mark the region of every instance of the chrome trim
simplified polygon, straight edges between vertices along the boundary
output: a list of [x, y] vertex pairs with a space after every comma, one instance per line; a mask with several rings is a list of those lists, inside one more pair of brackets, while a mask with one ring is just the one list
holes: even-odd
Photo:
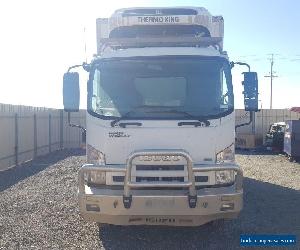
[[[129, 156], [126, 165], [127, 165], [124, 182], [124, 196], [128, 197], [129, 195], [130, 197], [130, 188], [133, 187], [142, 187], [146, 184], [148, 188], [149, 187], [189, 187], [189, 195], [194, 196], [196, 195], [195, 182], [195, 180], [193, 172], [193, 162], [191, 156], [186, 152], [182, 150], [143, 150], [145, 151], [140, 151], [134, 152], [130, 155]], [[144, 155], [151, 156], [170, 156], [168, 155], [176, 156], [180, 156], [186, 159], [187, 163], [188, 177], [188, 182], [178, 183], [166, 183], [160, 184], [156, 183], [135, 183], [130, 181], [132, 168], [132, 162], [134, 158]]]
[[[101, 165], [87, 164], [83, 165], [79, 170], [79, 195], [85, 195], [84, 171], [89, 171], [114, 172], [125, 172], [124, 185], [124, 195], [130, 195], [130, 188], [135, 187], [189, 187], [189, 191], [190, 195], [196, 195], [197, 191], [195, 187], [195, 179], [194, 172], [220, 171], [225, 170], [232, 170], [236, 172], [235, 187], [237, 192], [241, 191], [243, 187], [242, 183], [243, 181], [243, 172], [241, 168], [236, 165], [218, 166], [219, 165], [210, 166], [206, 166], [193, 168], [192, 158], [184, 151], [167, 151], [144, 151], [136, 152], [130, 155], [127, 161], [127, 168], [119, 168], [109, 167]], [[133, 159], [141, 154], [161, 155], [168, 155], [173, 153], [186, 158], [187, 159], [188, 175], [188, 182], [174, 183], [176, 182], [168, 183], [155, 183], [157, 182], [149, 183], [141, 183], [131, 182], [130, 180], [132, 164]]]

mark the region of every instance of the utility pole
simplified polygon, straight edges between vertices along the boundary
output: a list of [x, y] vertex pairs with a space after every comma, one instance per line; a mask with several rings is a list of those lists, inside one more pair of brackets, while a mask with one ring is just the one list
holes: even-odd
[[271, 82], [271, 86], [270, 101], [270, 109], [272, 109], [273, 95], [273, 78], [275, 77], [279, 77], [273, 74], [276, 72], [273, 72], [274, 58], [274, 54], [272, 53], [273, 54], [269, 54], [271, 55], [270, 62], [270, 74], [263, 77], [270, 77]]

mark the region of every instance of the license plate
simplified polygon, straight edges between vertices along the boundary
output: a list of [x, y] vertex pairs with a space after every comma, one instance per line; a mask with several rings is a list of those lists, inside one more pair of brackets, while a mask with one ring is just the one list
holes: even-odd
[[169, 208], [174, 207], [175, 203], [175, 200], [173, 199], [147, 199], [145, 202], [145, 207], [150, 208]]
[[176, 219], [175, 218], [171, 218], [157, 217], [148, 217], [145, 219], [146, 223], [155, 224], [169, 224], [176, 223]]

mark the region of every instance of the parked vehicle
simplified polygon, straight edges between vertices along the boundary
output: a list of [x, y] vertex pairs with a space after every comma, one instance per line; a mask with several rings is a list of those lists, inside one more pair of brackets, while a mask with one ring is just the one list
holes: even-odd
[[265, 145], [267, 148], [268, 149], [278, 153], [283, 152], [284, 136], [286, 125], [286, 123], [284, 122], [279, 122], [271, 124], [268, 133], [266, 134], [265, 141]]
[[[87, 220], [103, 223], [122, 225], [152, 225], [195, 226], [219, 219], [236, 217], [241, 211], [243, 204], [242, 170], [235, 162], [234, 144], [235, 140], [235, 119], [231, 68], [236, 64], [248, 66], [250, 72], [244, 72], [244, 96], [245, 110], [253, 112], [258, 110], [258, 85], [256, 72], [251, 72], [248, 64], [230, 62], [227, 54], [223, 49], [223, 17], [213, 16], [203, 7], [177, 8], [131, 8], [118, 10], [109, 18], [97, 18], [97, 54], [91, 63], [81, 65], [90, 74], [87, 86], [87, 163], [79, 170], [79, 202], [81, 215]], [[71, 72], [76, 66], [72, 66], [64, 76], [64, 106], [66, 111], [73, 112], [79, 110], [79, 73]]]

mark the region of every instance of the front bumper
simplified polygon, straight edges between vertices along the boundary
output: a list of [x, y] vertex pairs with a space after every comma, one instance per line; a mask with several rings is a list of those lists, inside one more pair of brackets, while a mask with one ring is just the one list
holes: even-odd
[[[143, 151], [131, 155], [127, 163], [127, 167], [121, 170], [125, 172], [124, 189], [92, 188], [86, 185], [84, 181], [84, 172], [91, 170], [110, 172], [121, 172], [120, 168], [110, 168], [103, 166], [84, 165], [79, 172], [79, 198], [80, 212], [83, 218], [87, 220], [102, 223], [121, 225], [162, 225], [185, 226], [195, 226], [204, 224], [210, 221], [222, 218], [233, 218], [237, 216], [241, 210], [243, 206], [242, 171], [237, 165], [215, 166], [206, 166], [202, 168], [193, 168], [192, 161], [188, 154], [181, 151], [148, 152]], [[146, 154], [157, 155], [179, 155], [187, 159], [188, 171], [188, 181], [181, 183], [140, 183], [132, 182], [130, 178], [131, 174], [132, 161], [135, 157]], [[234, 170], [236, 174], [234, 184], [227, 187], [210, 188], [196, 189], [194, 173], [204, 171], [214, 171], [216, 170]], [[183, 188], [179, 190], [172, 189], [172, 188]], [[148, 189], [155, 186], [155, 190]]]
[[[195, 226], [204, 224], [210, 221], [222, 218], [233, 218], [237, 216], [242, 208], [243, 204], [243, 191], [233, 193], [223, 190], [224, 194], [205, 194], [206, 190], [202, 190], [202, 194], [197, 195], [197, 203], [195, 208], [189, 208], [186, 195], [157, 195], [153, 196], [143, 195], [134, 195], [130, 209], [123, 208], [123, 195], [112, 194], [101, 194], [100, 190], [97, 194], [79, 196], [80, 211], [82, 216], [85, 220], [118, 225], [163, 225], [186, 226]], [[100, 208], [98, 211], [88, 211], [92, 206]], [[208, 193], [220, 192], [215, 190]]]

